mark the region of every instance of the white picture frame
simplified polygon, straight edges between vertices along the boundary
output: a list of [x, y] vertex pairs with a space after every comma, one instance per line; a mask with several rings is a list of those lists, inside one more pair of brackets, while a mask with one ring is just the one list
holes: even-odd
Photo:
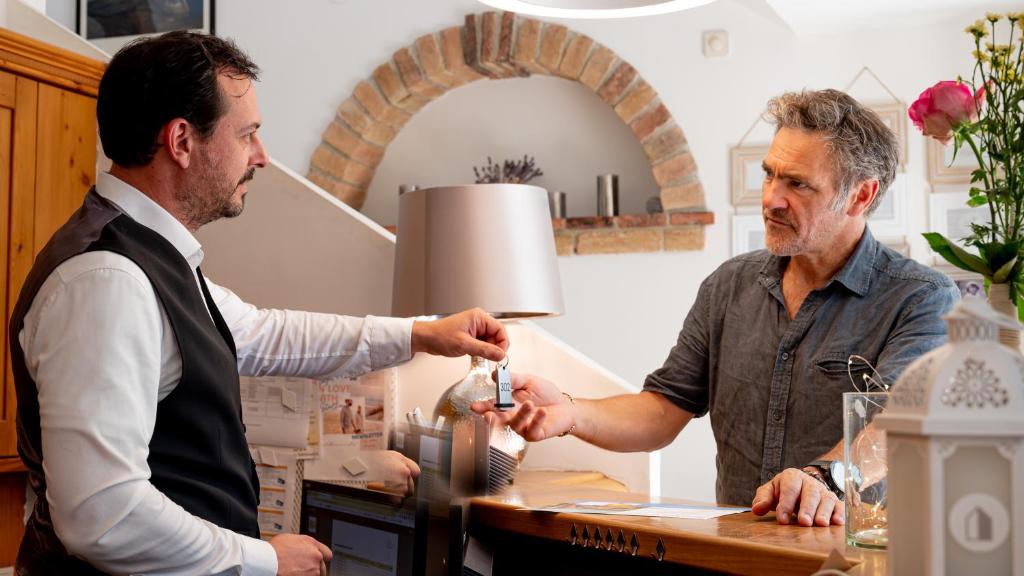
[[926, 138], [928, 173], [929, 182], [934, 185], [969, 185], [971, 181], [971, 173], [978, 168], [978, 163], [973, 153], [966, 144], [961, 147], [954, 161], [953, 154], [954, 150], [952, 142], [946, 145], [932, 138]]
[[763, 160], [769, 149], [769, 145], [732, 147], [730, 155], [732, 202], [734, 206], [759, 206], [761, 202], [764, 174], [762, 166]]
[[907, 167], [908, 145], [907, 106], [901, 101], [890, 101], [892, 102], [874, 103], [865, 104], [866, 106], [875, 112], [886, 125], [893, 131], [896, 136], [899, 148], [899, 161], [898, 168], [899, 172], [905, 172]]
[[907, 233], [906, 226], [907, 206], [911, 180], [908, 175], [898, 173], [893, 181], [878, 207], [868, 220], [869, 227], [876, 237], [896, 237], [903, 236]]
[[[929, 198], [929, 231], [936, 232], [963, 247], [963, 238], [971, 234], [971, 230], [969, 226], [971, 222], [987, 222], [990, 218], [989, 206], [970, 207], [966, 204], [969, 197], [968, 192], [948, 192], [931, 194]], [[934, 265], [940, 266], [947, 263], [942, 257], [933, 252], [932, 256]]]
[[732, 257], [749, 252], [765, 248], [765, 227], [763, 217], [759, 212], [752, 214], [735, 214], [732, 218]]

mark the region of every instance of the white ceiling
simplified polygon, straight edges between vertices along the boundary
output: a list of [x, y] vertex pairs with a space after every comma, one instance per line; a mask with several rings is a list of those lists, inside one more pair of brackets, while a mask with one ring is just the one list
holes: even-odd
[[965, 26], [988, 11], [1004, 13], [1008, 11], [1024, 11], [1024, 0], [764, 0], [798, 36], [806, 36], [869, 29], [912, 26], [952, 20], [962, 20]]

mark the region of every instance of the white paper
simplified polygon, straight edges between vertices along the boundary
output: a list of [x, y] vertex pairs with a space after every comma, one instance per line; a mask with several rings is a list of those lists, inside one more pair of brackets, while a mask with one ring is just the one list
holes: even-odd
[[315, 386], [315, 380], [292, 378], [254, 378], [244, 377], [240, 379], [243, 414], [243, 419], [246, 425], [246, 436], [248, 444], [306, 449], [309, 437], [310, 414], [315, 410], [310, 389]]
[[260, 484], [260, 500], [258, 506], [258, 520], [261, 538], [268, 539], [280, 533], [297, 533], [299, 529], [300, 504], [298, 501], [301, 491], [300, 485], [302, 480], [301, 467], [293, 450], [276, 450], [266, 447], [251, 447]]
[[[356, 486], [364, 486], [370, 482], [396, 482], [400, 479], [395, 476], [394, 462], [396, 455], [384, 450], [360, 450], [358, 446], [324, 446], [322, 458], [304, 461], [304, 478], [312, 480], [341, 483]], [[345, 464], [357, 458], [364, 466], [354, 468], [353, 473], [346, 469]]]
[[686, 519], [712, 519], [727, 515], [750, 511], [750, 508], [742, 508], [690, 505], [670, 503], [616, 502], [598, 501], [579, 501], [557, 504], [552, 506], [523, 508], [524, 510], [559, 513], [592, 514], [634, 516]]

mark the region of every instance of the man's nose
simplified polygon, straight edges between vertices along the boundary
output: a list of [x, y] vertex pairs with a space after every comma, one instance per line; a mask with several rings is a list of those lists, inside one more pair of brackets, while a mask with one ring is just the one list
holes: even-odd
[[765, 210], [784, 209], [788, 208], [788, 202], [782, 189], [780, 184], [775, 180], [766, 178], [762, 187], [762, 205]]
[[251, 160], [250, 164], [260, 168], [265, 167], [269, 161], [269, 157], [266, 149], [258, 134], [254, 136], [255, 140], [255, 149], [253, 158]]

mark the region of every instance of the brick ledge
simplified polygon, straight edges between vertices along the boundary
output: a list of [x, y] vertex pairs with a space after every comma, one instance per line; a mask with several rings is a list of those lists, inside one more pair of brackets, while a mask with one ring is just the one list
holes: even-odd
[[[687, 251], [704, 250], [704, 228], [715, 221], [714, 213], [707, 211], [679, 211], [669, 213], [624, 215], [613, 217], [578, 217], [552, 220], [557, 254], [561, 256], [604, 254], [644, 253], [664, 251]], [[392, 233], [396, 233], [397, 227], [393, 225], [384, 227]]]

